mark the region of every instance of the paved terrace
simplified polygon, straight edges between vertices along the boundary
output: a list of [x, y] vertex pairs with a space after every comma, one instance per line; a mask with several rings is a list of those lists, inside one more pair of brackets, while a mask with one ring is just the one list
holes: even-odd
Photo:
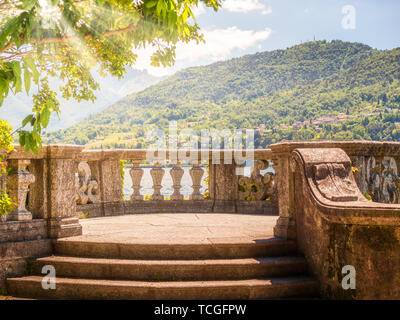
[[194, 213], [180, 214], [173, 213], [169, 214], [136, 214], [121, 216], [81, 219], [80, 222], [83, 228], [83, 235], [68, 238], [68, 240], [76, 241], [77, 240], [99, 242], [124, 243], [146, 243], [153, 244], [167, 243], [192, 244], [251, 242], [273, 237], [273, 227], [275, 226], [278, 216], [255, 215], [245, 214], [223, 214], [215, 213], [209, 214], [205, 213], [193, 214]]

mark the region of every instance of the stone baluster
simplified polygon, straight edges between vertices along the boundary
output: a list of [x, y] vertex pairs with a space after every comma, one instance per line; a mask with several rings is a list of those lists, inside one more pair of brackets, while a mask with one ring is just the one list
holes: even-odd
[[10, 197], [16, 206], [15, 210], [10, 212], [7, 219], [13, 221], [32, 220], [32, 213], [26, 210], [27, 195], [29, 190], [29, 185], [35, 181], [35, 176], [31, 173], [27, 171], [27, 167], [30, 163], [30, 160], [9, 160], [8, 163], [12, 173], [7, 179], [7, 185], [8, 193]]
[[201, 180], [204, 174], [204, 170], [200, 167], [200, 163], [196, 163], [198, 164], [193, 164], [193, 166], [189, 171], [193, 183], [192, 188], [193, 188], [193, 192], [190, 196], [190, 200], [202, 200], [203, 198], [202, 194], [200, 192], [201, 184]]
[[133, 192], [130, 198], [132, 200], [143, 200], [143, 196], [140, 194], [141, 182], [142, 177], [144, 173], [144, 171], [140, 166], [141, 161], [132, 161], [133, 167], [130, 171], [130, 173], [132, 181], [132, 186]]
[[154, 168], [151, 169], [150, 172], [153, 182], [153, 187], [154, 191], [152, 196], [152, 200], [163, 200], [164, 198], [160, 191], [162, 187], [161, 182], [165, 172], [163, 168], [161, 168], [161, 163], [157, 162], [154, 163]]
[[173, 167], [170, 172], [173, 182], [173, 187], [174, 191], [172, 195], [171, 196], [171, 200], [183, 200], [183, 196], [180, 192], [181, 186], [181, 180], [184, 173], [184, 171], [181, 167], [179, 162], [175, 163], [174, 163]]

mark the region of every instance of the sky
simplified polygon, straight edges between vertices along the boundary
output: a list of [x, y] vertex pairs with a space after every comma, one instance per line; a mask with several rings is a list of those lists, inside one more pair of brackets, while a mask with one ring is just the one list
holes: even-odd
[[[207, 43], [198, 45], [194, 43], [177, 45], [175, 66], [167, 68], [150, 66], [150, 57], [154, 49], [148, 47], [144, 50], [139, 50], [137, 63], [134, 68], [141, 71], [145, 71], [154, 76], [168, 76], [184, 68], [202, 65], [258, 52], [284, 49], [303, 42], [314, 40], [340, 40], [365, 43], [376, 49], [391, 49], [400, 46], [400, 0], [224, 0], [222, 9], [217, 12], [202, 5], [194, 9], [195, 16]], [[96, 91], [97, 102], [83, 101], [79, 103], [74, 100], [62, 101], [60, 107], [62, 111], [60, 120], [53, 114], [49, 130], [54, 130], [67, 127], [77, 122], [84, 117], [99, 111], [116, 101], [124, 97], [127, 93], [117, 93], [122, 84], [114, 82], [116, 78], [110, 76], [99, 80], [100, 90]], [[31, 111], [32, 97], [22, 92], [15, 96], [8, 96], [0, 110], [0, 118], [7, 119], [14, 127], [18, 127], [25, 116]], [[135, 81], [141, 81], [134, 71], [128, 73], [124, 78], [133, 89], [141, 88]]]
[[167, 68], [150, 67], [150, 56], [153, 49], [140, 50], [138, 59], [135, 67], [139, 70], [147, 70], [150, 74], [158, 76], [170, 75], [183, 68], [188, 67], [209, 64], [213, 62], [258, 52], [285, 48], [308, 41], [317, 40], [330, 40], [339, 39], [344, 41], [361, 42], [377, 49], [391, 49], [400, 46], [400, 0], [394, 0], [296, 0], [225, 0], [222, 8], [217, 12], [202, 5], [194, 9], [196, 19], [204, 35], [206, 43], [200, 45], [192, 44], [178, 44], [177, 49], [175, 66]]

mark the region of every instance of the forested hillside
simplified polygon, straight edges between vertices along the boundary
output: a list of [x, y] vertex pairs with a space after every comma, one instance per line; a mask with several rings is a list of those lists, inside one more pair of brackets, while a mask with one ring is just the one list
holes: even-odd
[[47, 141], [53, 143], [63, 142], [68, 143], [87, 144], [91, 147], [117, 148], [122, 147], [146, 147], [145, 132], [152, 128], [167, 129], [169, 120], [177, 120], [180, 128], [189, 127], [195, 130], [206, 128], [260, 128], [256, 135], [256, 147], [265, 147], [272, 143], [287, 139], [358, 139], [395, 140], [400, 138], [400, 128], [396, 127], [400, 119], [398, 111], [400, 104], [400, 48], [386, 51], [379, 51], [363, 44], [338, 41], [313, 41], [286, 49], [260, 53], [200, 67], [186, 69], [143, 91], [128, 96], [102, 111], [67, 129], [48, 134]]

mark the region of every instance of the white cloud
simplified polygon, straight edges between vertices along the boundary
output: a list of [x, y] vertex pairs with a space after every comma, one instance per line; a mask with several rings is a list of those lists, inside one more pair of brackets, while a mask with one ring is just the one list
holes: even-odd
[[138, 58], [134, 68], [140, 70], [146, 70], [151, 74], [160, 76], [172, 74], [180, 69], [192, 66], [202, 65], [229, 58], [234, 50], [238, 50], [243, 51], [258, 44], [268, 38], [272, 30], [268, 28], [260, 31], [248, 30], [241, 30], [234, 26], [225, 29], [207, 30], [203, 31], [205, 43], [196, 44], [196, 42], [184, 43], [177, 44], [176, 53], [175, 66], [166, 68], [150, 66], [150, 56], [157, 49], [150, 47], [136, 51]]
[[265, 5], [265, 4], [259, 2], [259, 0], [225, 0], [223, 3], [222, 8], [223, 8], [231, 12], [236, 12], [245, 13], [256, 10], [260, 10], [263, 15], [270, 14], [272, 11], [270, 7]]

